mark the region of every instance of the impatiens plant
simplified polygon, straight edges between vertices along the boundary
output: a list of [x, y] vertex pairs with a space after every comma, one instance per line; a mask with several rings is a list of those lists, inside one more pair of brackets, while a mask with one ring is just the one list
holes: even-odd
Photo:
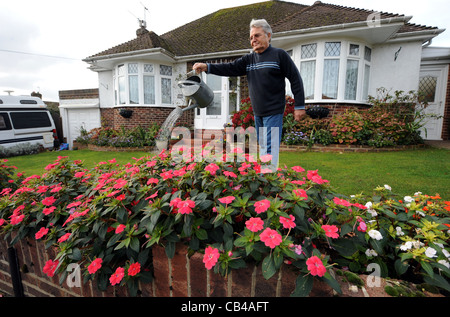
[[183, 156], [184, 160], [174, 160], [174, 154], [164, 151], [157, 155], [139, 158], [123, 166], [118, 166], [114, 160], [99, 163], [95, 168], [86, 171], [81, 162], [72, 162], [63, 157], [46, 167], [46, 173], [17, 180], [17, 186], [0, 194], [0, 232], [8, 236], [15, 233], [12, 243], [27, 237], [44, 241], [47, 248], [57, 249], [57, 256], [46, 263], [43, 269], [50, 277], [59, 273], [61, 283], [66, 279], [68, 266], [75, 263], [81, 267], [85, 281], [96, 280], [100, 289], [105, 290], [109, 285], [128, 286], [132, 294], [137, 294], [140, 283], [152, 281], [152, 246], [163, 245], [168, 258], [174, 257], [176, 245], [182, 243], [188, 246], [189, 254], [196, 252], [202, 253], [205, 268], [224, 275], [253, 263], [261, 266], [264, 277], [270, 279], [285, 262], [298, 273], [294, 296], [307, 296], [317, 279], [326, 282], [338, 292], [340, 288], [330, 271], [332, 267], [347, 268], [353, 272], [364, 273], [369, 264], [378, 264], [383, 277], [396, 277], [423, 281], [450, 292], [449, 246], [450, 204], [437, 196], [429, 196], [418, 193], [412, 196], [396, 197], [389, 186], [379, 187], [370, 195], [343, 196], [335, 192], [327, 180], [323, 179], [317, 170], [305, 170], [299, 166], [279, 168], [274, 174], [265, 168], [266, 156], [262, 161], [247, 155], [244, 161], [214, 161], [189, 154]]

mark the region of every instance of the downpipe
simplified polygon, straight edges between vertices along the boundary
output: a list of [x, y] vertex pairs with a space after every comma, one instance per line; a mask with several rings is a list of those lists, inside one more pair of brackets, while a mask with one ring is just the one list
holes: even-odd
[[18, 262], [17, 253], [14, 247], [9, 247], [8, 250], [8, 259], [13, 287], [14, 295], [16, 297], [24, 297], [24, 292], [21, 278], [19, 266]]

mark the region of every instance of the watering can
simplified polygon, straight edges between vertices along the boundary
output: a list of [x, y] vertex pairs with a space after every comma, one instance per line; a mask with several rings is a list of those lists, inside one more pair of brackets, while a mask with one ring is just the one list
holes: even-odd
[[[177, 83], [181, 89], [184, 96], [190, 99], [190, 105], [192, 100], [196, 102], [183, 109], [182, 108], [183, 112], [198, 107], [203, 108], [207, 107], [213, 103], [214, 99], [214, 94], [212, 90], [206, 85], [198, 75], [192, 75], [185, 80]], [[188, 76], [192, 74], [194, 72], [189, 72]]]

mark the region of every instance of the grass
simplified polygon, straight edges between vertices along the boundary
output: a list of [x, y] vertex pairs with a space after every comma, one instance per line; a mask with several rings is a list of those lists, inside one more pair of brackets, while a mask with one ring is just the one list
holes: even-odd
[[[292, 167], [298, 164], [307, 170], [319, 170], [319, 174], [324, 178], [329, 180], [334, 189], [338, 192], [347, 195], [357, 194], [363, 192], [369, 195], [375, 187], [387, 184], [392, 187], [392, 191], [402, 196], [411, 195], [418, 191], [430, 195], [440, 194], [443, 199], [450, 200], [450, 150], [429, 148], [421, 150], [393, 152], [365, 153], [344, 153], [284, 152], [280, 153], [280, 166]], [[79, 151], [49, 152], [33, 155], [9, 158], [8, 164], [16, 166], [28, 176], [43, 173], [46, 166], [56, 160], [58, 156], [68, 156], [72, 160], [83, 160], [86, 168], [92, 168], [99, 162], [115, 158], [118, 164], [122, 165], [133, 161], [133, 157], [137, 158], [150, 154], [146, 152], [97, 152], [86, 150]]]

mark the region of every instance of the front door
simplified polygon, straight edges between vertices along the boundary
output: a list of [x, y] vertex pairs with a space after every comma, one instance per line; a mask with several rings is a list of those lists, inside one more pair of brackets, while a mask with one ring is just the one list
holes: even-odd
[[210, 74], [205, 74], [203, 79], [208, 86], [214, 93], [214, 100], [212, 105], [202, 109], [198, 108], [196, 109], [195, 124], [195, 129], [223, 129], [225, 124], [231, 122], [230, 115], [237, 109], [239, 97], [239, 84], [238, 86], [239, 79], [235, 77], [233, 78], [217, 76]]
[[443, 123], [443, 119], [445, 103], [445, 89], [447, 85], [446, 81], [448, 74], [448, 66], [422, 66], [420, 74], [419, 87], [419, 91], [425, 94], [428, 107], [424, 110], [426, 114], [434, 116], [426, 119], [426, 123], [424, 127], [421, 131], [421, 136], [427, 140], [441, 140]]

